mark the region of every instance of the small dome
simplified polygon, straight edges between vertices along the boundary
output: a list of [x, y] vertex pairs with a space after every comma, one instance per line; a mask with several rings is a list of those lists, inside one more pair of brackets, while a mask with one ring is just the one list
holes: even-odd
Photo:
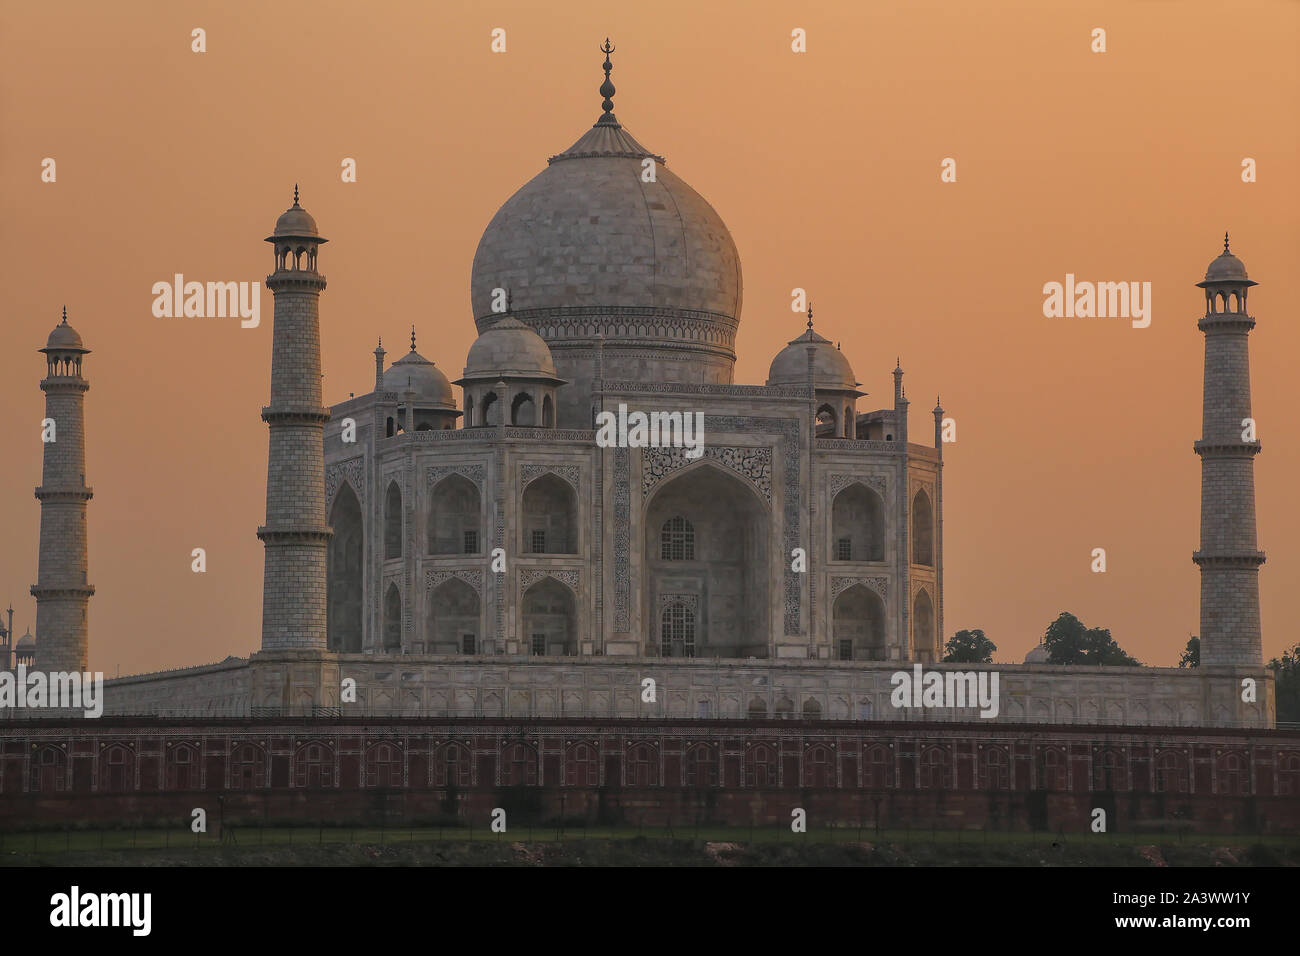
[[385, 390], [398, 393], [399, 398], [409, 389], [413, 389], [418, 395], [421, 404], [455, 407], [455, 400], [450, 381], [434, 364], [412, 349], [400, 359], [393, 363], [383, 375], [383, 385]]
[[556, 378], [556, 371], [551, 353], [545, 341], [535, 332], [508, 315], [480, 334], [470, 348], [464, 373], [465, 379], [491, 377]]
[[858, 384], [848, 359], [828, 340], [810, 329], [790, 343], [772, 360], [766, 385], [806, 385], [808, 374], [807, 348], [810, 343], [815, 347], [813, 375], [816, 388], [856, 390]]
[[1050, 653], [1045, 644], [1039, 643], [1032, 648], [1027, 654], [1024, 660], [1025, 664], [1049, 663]]
[[320, 238], [316, 223], [313, 217], [302, 208], [299, 203], [298, 188], [295, 184], [293, 205], [278, 218], [274, 231], [268, 242], [277, 238]]
[[315, 237], [319, 235], [314, 218], [303, 209], [296, 204], [280, 216], [277, 221], [273, 235], [277, 237]]
[[67, 322], [65, 312], [61, 323], [54, 328], [48, 338], [45, 348], [51, 350], [68, 350], [85, 351], [82, 339], [79, 334]]
[[1248, 276], [1243, 262], [1230, 252], [1226, 250], [1210, 263], [1205, 276], [1205, 281], [1222, 281], [1247, 280]]
[[35, 646], [35, 639], [28, 628], [24, 635], [16, 643], [16, 648], [26, 648]]

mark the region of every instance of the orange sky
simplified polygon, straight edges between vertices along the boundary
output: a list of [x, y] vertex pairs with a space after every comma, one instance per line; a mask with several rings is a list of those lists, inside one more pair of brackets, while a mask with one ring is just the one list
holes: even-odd
[[[89, 348], [88, 451], [92, 669], [126, 673], [207, 662], [255, 650], [259, 641], [266, 436], [272, 296], [264, 292], [261, 328], [244, 330], [235, 319], [154, 319], [151, 284], [172, 278], [263, 281], [273, 262], [267, 236], [297, 182], [324, 235], [322, 329], [327, 402], [370, 390], [376, 334], [399, 351], [414, 321], [422, 352], [455, 379], [475, 333], [469, 303], [470, 264], [480, 234], [499, 205], [599, 116], [600, 41], [613, 37], [618, 118], [711, 202], [734, 233], [746, 282], [736, 381], [762, 382], [772, 356], [803, 327], [788, 307], [793, 286], [811, 290], [820, 332], [841, 343], [866, 391], [863, 410], [889, 404], [894, 356], [902, 354], [915, 434], [926, 435], [935, 392], [958, 423], [958, 443], [945, 448], [946, 628], [984, 627], [1004, 660], [1019, 660], [1061, 609], [1071, 610], [1147, 663], [1172, 664], [1198, 623], [1198, 528], [1202, 294], [1195, 286], [1228, 229], [1258, 288], [1251, 292], [1253, 404], [1263, 450], [1256, 462], [1265, 656], [1293, 643], [1284, 602], [1300, 571], [1300, 504], [1293, 492], [1300, 456], [1291, 358], [1300, 353], [1298, 152], [1300, 4], [1278, 0], [1071, 2], [763, 2], [619, 4], [578, 2], [160, 3], [6, 4], [0, 11], [0, 251], [3, 311], [0, 602], [12, 595], [18, 633], [33, 622], [39, 512], [42, 346], [64, 303]], [[1139, 331], [1123, 320], [1044, 319], [1041, 287], [1070, 271], [1081, 279], [1152, 282], [1153, 324]], [[1107, 548], [1109, 573], [1089, 572], [1091, 548]], [[1089, 52], [1092, 28], [1107, 29], [1108, 53]], [[942, 158], [957, 159], [958, 183], [939, 182]], [[192, 548], [207, 548], [208, 573], [190, 572]], [[342, 158], [358, 160], [358, 183], [340, 182]], [[489, 52], [492, 28], [507, 29], [507, 53]], [[790, 53], [792, 28], [807, 30], [808, 53]], [[1257, 159], [1259, 182], [1241, 183], [1240, 162]], [[192, 28], [206, 29], [208, 53], [190, 52]], [[58, 183], [40, 182], [42, 158], [56, 159]]]

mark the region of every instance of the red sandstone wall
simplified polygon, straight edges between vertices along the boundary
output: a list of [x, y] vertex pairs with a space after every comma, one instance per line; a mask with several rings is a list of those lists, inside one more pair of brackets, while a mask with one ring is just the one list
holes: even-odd
[[621, 825], [788, 824], [791, 808], [806, 809], [810, 825], [1085, 830], [1093, 807], [1106, 808], [1109, 831], [1188, 828], [1222, 832], [1300, 832], [1300, 734], [1277, 731], [1231, 732], [1132, 729], [990, 728], [986, 726], [695, 721], [675, 726], [634, 721], [513, 723], [489, 720], [438, 722], [394, 719], [361, 725], [321, 721], [211, 721], [171, 724], [162, 721], [105, 719], [64, 724], [28, 721], [0, 726], [0, 826], [65, 825], [83, 821], [129, 825], [183, 819], [198, 805], [215, 815], [221, 794], [228, 822], [487, 822], [492, 808], [504, 806], [513, 824], [569, 820]]

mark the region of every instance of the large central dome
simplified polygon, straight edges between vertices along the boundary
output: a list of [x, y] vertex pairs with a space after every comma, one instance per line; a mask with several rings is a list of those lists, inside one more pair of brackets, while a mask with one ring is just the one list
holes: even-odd
[[604, 114], [594, 126], [505, 202], [486, 228], [474, 257], [471, 287], [473, 310], [480, 333], [502, 318], [500, 304], [509, 290], [512, 315], [539, 333], [551, 347], [559, 375], [570, 383], [560, 394], [560, 424], [590, 428], [590, 400], [597, 336], [603, 337], [603, 379], [730, 384], [735, 357], [734, 342], [743, 296], [739, 256], [729, 231], [709, 203], [667, 167], [664, 159], [639, 144], [612, 114], [613, 86], [606, 77]]
[[[479, 242], [473, 265], [472, 293], [475, 318], [493, 322], [492, 289], [509, 287], [518, 310], [594, 307], [643, 307], [705, 313], [735, 321], [741, 305], [741, 271], [737, 249], [723, 221], [705, 199], [666, 167], [665, 160], [644, 148], [620, 125], [598, 123], [567, 150], [550, 159], [548, 167], [517, 191], [496, 213]], [[643, 182], [644, 159], [652, 159], [655, 181]]]

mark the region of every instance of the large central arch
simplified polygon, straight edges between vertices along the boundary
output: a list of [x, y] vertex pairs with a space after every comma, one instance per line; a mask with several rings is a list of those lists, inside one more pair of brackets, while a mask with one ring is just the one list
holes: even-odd
[[[660, 484], [644, 509], [643, 640], [647, 655], [661, 656], [664, 650], [701, 657], [768, 657], [771, 638], [770, 508], [746, 481], [708, 461], [688, 466]], [[691, 642], [683, 639], [683, 622], [690, 619]]]

